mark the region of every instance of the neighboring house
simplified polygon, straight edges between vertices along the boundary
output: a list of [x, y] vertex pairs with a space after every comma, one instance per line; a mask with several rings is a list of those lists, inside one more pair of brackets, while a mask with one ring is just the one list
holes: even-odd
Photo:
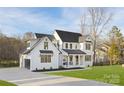
[[102, 44], [98, 46], [97, 45], [96, 52], [96, 60], [94, 64], [95, 65], [100, 64], [98, 63], [105, 64], [109, 64], [108, 50], [110, 47], [107, 43], [104, 43]]
[[27, 41], [28, 45], [26, 52], [25, 50], [24, 53], [20, 55], [20, 67], [29, 68], [27, 69], [34, 70], [38, 70], [51, 69], [68, 68], [74, 68], [92, 66], [93, 64], [93, 57], [92, 44], [92, 40], [90, 36], [88, 35], [83, 36], [79, 33], [65, 31], [59, 30], [55, 30], [54, 34], [52, 35], [36, 33], [34, 35], [34, 39]]

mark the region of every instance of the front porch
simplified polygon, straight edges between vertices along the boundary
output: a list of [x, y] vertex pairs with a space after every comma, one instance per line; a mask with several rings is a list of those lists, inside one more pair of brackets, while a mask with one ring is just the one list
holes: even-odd
[[85, 62], [84, 64], [85, 60], [84, 62], [85, 58], [84, 60], [86, 52], [85, 54], [83, 51], [79, 50], [74, 50], [64, 49], [63, 53], [63, 57], [61, 58], [63, 58], [62, 62], [62, 66], [65, 68], [72, 68], [85, 67]]
[[69, 55], [63, 55], [63, 60], [62, 64], [64, 68], [73, 68], [77, 67], [75, 68], [80, 67], [84, 67], [85, 63], [84, 65], [84, 55], [78, 55], [80, 54], [74, 55], [75, 54], [71, 54]]

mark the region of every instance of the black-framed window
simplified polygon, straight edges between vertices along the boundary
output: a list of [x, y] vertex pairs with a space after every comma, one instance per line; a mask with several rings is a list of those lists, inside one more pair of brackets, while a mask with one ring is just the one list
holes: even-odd
[[48, 42], [44, 42], [44, 49], [48, 49]]
[[70, 49], [72, 49], [72, 44], [70, 44]]
[[86, 50], [91, 50], [91, 44], [87, 43], [86, 44]]
[[85, 57], [85, 61], [91, 61], [91, 55], [86, 55]]
[[77, 49], [77, 43], [75, 46], [75, 49]]
[[65, 46], [66, 49], [68, 49], [68, 43], [66, 43]]
[[51, 55], [41, 55], [41, 63], [50, 63], [51, 61]]

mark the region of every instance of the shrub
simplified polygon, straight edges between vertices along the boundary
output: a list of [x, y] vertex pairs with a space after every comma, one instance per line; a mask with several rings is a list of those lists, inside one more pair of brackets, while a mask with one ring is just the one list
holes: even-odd
[[13, 61], [3, 60], [5, 61], [0, 61], [0, 67], [15, 67], [19, 66], [19, 62], [17, 61]]

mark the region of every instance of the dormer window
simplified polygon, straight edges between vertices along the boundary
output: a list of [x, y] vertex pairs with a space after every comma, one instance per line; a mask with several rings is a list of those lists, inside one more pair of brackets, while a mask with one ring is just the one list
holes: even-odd
[[48, 49], [48, 42], [44, 42], [44, 49]]
[[70, 49], [72, 49], [72, 44], [70, 44]]
[[68, 43], [66, 43], [65, 46], [66, 49], [68, 49]]

